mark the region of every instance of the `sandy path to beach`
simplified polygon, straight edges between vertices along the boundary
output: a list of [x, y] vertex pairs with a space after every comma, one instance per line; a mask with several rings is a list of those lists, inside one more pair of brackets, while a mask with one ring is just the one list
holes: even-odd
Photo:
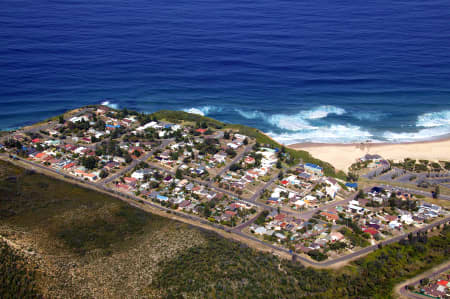
[[378, 154], [386, 159], [399, 160], [403, 160], [404, 158], [423, 159], [435, 161], [439, 160], [450, 161], [450, 138], [444, 140], [395, 144], [316, 144], [308, 143], [294, 144], [287, 146], [291, 148], [304, 150], [310, 152], [314, 157], [330, 163], [338, 169], [347, 171], [348, 167], [358, 159], [368, 153], [373, 154]]

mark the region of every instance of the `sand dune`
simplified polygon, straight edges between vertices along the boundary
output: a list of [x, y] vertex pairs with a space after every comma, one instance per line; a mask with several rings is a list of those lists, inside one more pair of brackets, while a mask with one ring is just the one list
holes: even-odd
[[373, 154], [378, 154], [387, 159], [398, 160], [403, 160], [404, 158], [423, 159], [431, 160], [435, 161], [440, 160], [450, 161], [450, 138], [440, 140], [421, 142], [403, 143], [393, 144], [383, 143], [373, 144], [375, 143], [353, 144], [322, 144], [304, 143], [288, 145], [291, 148], [305, 150], [309, 152], [315, 157], [330, 163], [338, 169], [347, 171], [348, 167], [358, 159], [368, 153]]

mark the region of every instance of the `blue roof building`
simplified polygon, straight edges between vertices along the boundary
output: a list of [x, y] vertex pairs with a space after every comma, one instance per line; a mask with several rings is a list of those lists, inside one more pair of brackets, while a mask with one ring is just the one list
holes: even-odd
[[168, 201], [168, 197], [158, 194], [156, 197], [158, 200], [163, 201]]
[[318, 165], [310, 163], [306, 163], [304, 166], [305, 170], [316, 174], [320, 174], [321, 175], [323, 171], [322, 167], [318, 166]]
[[356, 183], [351, 183], [349, 182], [345, 184], [345, 186], [351, 188], [356, 189], [358, 188], [358, 184]]

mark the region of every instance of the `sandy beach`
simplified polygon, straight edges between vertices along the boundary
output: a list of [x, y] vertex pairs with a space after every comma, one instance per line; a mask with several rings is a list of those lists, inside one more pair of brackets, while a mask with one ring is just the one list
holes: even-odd
[[450, 137], [446, 136], [436, 140], [419, 142], [401, 143], [369, 143], [347, 144], [332, 144], [310, 143], [300, 143], [288, 145], [289, 148], [304, 150], [309, 152], [315, 157], [330, 163], [339, 170], [347, 171], [348, 167], [361, 157], [368, 153], [373, 154], [378, 154], [386, 159], [401, 160], [405, 158], [433, 160], [434, 161], [441, 160], [450, 161]]

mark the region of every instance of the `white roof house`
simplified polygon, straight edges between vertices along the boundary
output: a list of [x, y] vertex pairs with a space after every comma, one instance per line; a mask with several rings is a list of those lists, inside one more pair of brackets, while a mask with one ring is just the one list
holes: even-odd
[[69, 121], [74, 123], [79, 122], [83, 121], [81, 120], [88, 121], [89, 119], [89, 117], [85, 115], [81, 116], [76, 116], [69, 119]]

